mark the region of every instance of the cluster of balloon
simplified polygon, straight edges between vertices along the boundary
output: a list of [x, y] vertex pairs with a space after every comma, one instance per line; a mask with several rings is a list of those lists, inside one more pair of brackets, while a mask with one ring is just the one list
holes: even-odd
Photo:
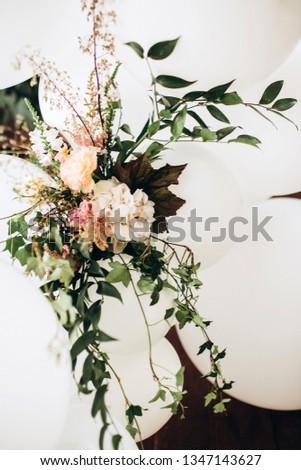
[[[262, 203], [258, 206], [260, 223], [263, 219], [267, 223], [264, 228], [273, 241], [267, 241], [260, 233], [257, 240], [256, 220], [250, 225], [249, 232], [250, 237], [246, 242], [237, 244], [226, 257], [217, 264], [203, 273], [202, 279], [204, 284], [198, 304], [199, 312], [214, 321], [210, 327], [211, 338], [221, 347], [227, 347], [227, 354], [223, 362], [223, 371], [226, 377], [236, 381], [230, 395], [249, 404], [272, 409], [285, 410], [301, 409], [301, 373], [295, 362], [301, 353], [301, 319], [300, 315], [301, 295], [300, 287], [301, 277], [300, 267], [301, 263], [300, 239], [301, 235], [301, 201], [289, 198], [276, 198]], [[207, 373], [209, 365], [209, 359], [206, 355], [196, 356], [196, 352], [202, 341], [196, 329], [191, 326], [179, 331], [180, 339], [191, 360], [202, 373]], [[270, 220], [264, 218], [273, 216]]]
[[[300, 353], [300, 322], [298, 312], [300, 297], [300, 253], [298, 241], [301, 234], [301, 202], [287, 199], [271, 200], [260, 205], [260, 215], [274, 215], [269, 227], [274, 243], [263, 240], [238, 244], [227, 253], [232, 244], [229, 238], [219, 243], [212, 243], [212, 235], [220, 235], [220, 227], [242, 211], [242, 194], [239, 184], [250, 202], [299, 190], [300, 162], [298, 158], [300, 138], [293, 128], [284, 127], [278, 134], [261, 121], [233, 112], [233, 117], [265, 142], [263, 151], [241, 146], [219, 148], [223, 161], [198, 144], [173, 144], [164, 157], [168, 163], [189, 163], [176, 192], [187, 201], [178, 214], [185, 222], [174, 221], [177, 227], [184, 230], [184, 241], [192, 246], [205, 268], [219, 262], [202, 273], [205, 286], [199, 304], [200, 310], [215, 321], [211, 329], [216, 341], [229, 347], [229, 353], [225, 362], [225, 374], [237, 381], [232, 395], [251, 404], [278, 409], [295, 409], [301, 406], [299, 393], [301, 378], [295, 365], [295, 359]], [[300, 36], [300, 19], [301, 5], [297, 0], [245, 0], [213, 1], [190, 0], [185, 7], [179, 0], [152, 1], [117, 0], [117, 31], [119, 55], [126, 68], [142, 85], [130, 80], [128, 72], [122, 70], [119, 77], [124, 119], [137, 134], [150, 113], [150, 102], [145, 90], [149, 85], [149, 77], [144, 64], [124, 43], [135, 40], [147, 50], [153, 44], [163, 40], [180, 38], [174, 53], [164, 61], [152, 61], [153, 73], [179, 76], [188, 80], [198, 80], [188, 89], [205, 89], [237, 78], [237, 89], [254, 86], [280, 66], [294, 48]], [[70, 365], [65, 357], [58, 362], [49, 347], [59, 328], [48, 304], [29, 282], [10, 267], [0, 264], [0, 281], [3, 291], [1, 311], [5, 334], [0, 342], [1, 358], [6, 357], [9, 350], [9, 359], [0, 363], [1, 375], [9, 378], [0, 392], [0, 443], [5, 448], [54, 448], [64, 425], [68, 408]], [[59, 66], [70, 74], [72, 84], [80, 89], [82, 111], [86, 83], [93, 65], [91, 58], [80, 55], [73, 30], [86, 31], [78, 1], [74, 9], [74, 28], [65, 28], [66, 17], [70, 17], [70, 3], [66, 0], [54, 0], [46, 14], [44, 3], [36, 0], [12, 0], [2, 8], [3, 27], [0, 35], [7, 45], [0, 59], [1, 71], [0, 88], [9, 87], [30, 77], [33, 70], [27, 66], [16, 72], [11, 66], [11, 60], [22, 47], [29, 46], [42, 49], [45, 56], [56, 60]], [[158, 431], [171, 416], [158, 402], [148, 403], [157, 390], [148, 363], [147, 339], [135, 330], [135, 338], [124, 328], [116, 330], [119, 320], [112, 323], [112, 315], [120, 317], [123, 312], [113, 304], [110, 318], [102, 317], [103, 327], [110, 335], [126, 341], [108, 346], [114, 368], [122, 380], [130, 400], [150, 409], [139, 420], [143, 439]], [[160, 321], [154, 328], [153, 357], [158, 375], [165, 378], [180, 369], [180, 361], [172, 346], [163, 337], [170, 326]], [[287, 94], [298, 98], [300, 50], [276, 74], [287, 81]], [[188, 328], [179, 333], [184, 346], [193, 361], [202, 372], [207, 370], [206, 358], [194, 356], [200, 341], [196, 329]], [[96, 436], [93, 422], [91, 426], [91, 441], [83, 441], [78, 427], [72, 439], [70, 428], [77, 416], [82, 416], [83, 410], [75, 405], [70, 411], [66, 434], [70, 440], [58, 445], [93, 447]], [[63, 129], [69, 111], [67, 107], [59, 112], [52, 110], [43, 98], [44, 83], [41, 79], [40, 98], [43, 117], [50, 125]], [[124, 424], [125, 403], [117, 382], [114, 378], [107, 397], [114, 416]], [[19, 203], [15, 201], [11, 183], [4, 183], [6, 198], [0, 209], [0, 217], [19, 210]], [[211, 217], [219, 217], [219, 224], [200, 227], [187, 218], [194, 209], [203, 222]], [[132, 314], [135, 322], [137, 310], [130, 293], [123, 293], [126, 297], [123, 309]], [[46, 15], [49, 28], [56, 34], [45, 34], [44, 22], [35, 20]], [[290, 116], [298, 121], [299, 108], [295, 108]], [[1, 239], [6, 235], [6, 226], [1, 222]], [[17, 282], [20, 295], [15, 296], [13, 290]], [[18, 383], [27, 383], [19, 393]], [[210, 44], [210, 53], [206, 53], [205, 44]], [[271, 75], [266, 82], [271, 82], [277, 75]], [[36, 364], [36, 374], [32, 373], [32, 364]], [[197, 241], [195, 235], [203, 237], [203, 242]], [[155, 325], [158, 318], [149, 316]], [[156, 28], [148, 28], [147, 24], [156, 24]], [[5, 311], [10, 308], [9, 322]], [[12, 423], [13, 416], [18, 417], [18, 422]], [[174, 18], [167, 22], [171, 12]], [[214, 18], [214, 27], [208, 18]]]
[[[163, 61], [151, 61], [155, 75], [176, 75], [189, 81], [198, 80], [192, 87], [201, 90], [237, 79], [237, 86], [246, 88], [272, 73], [288, 56], [295, 46], [300, 36], [300, 20], [301, 4], [296, 0], [268, 0], [264, 2], [260, 0], [230, 0], [226, 2], [222, 0], [189, 0], [184, 6], [182, 0], [155, 0], [151, 3], [146, 0], [117, 0], [117, 32], [119, 57], [129, 71], [143, 83], [149, 85], [150, 79], [148, 71], [141, 59], [129, 48], [124, 44], [133, 41], [141, 44], [146, 51], [156, 42], [180, 38], [176, 49], [172, 55]], [[147, 26], [151, 24], [155, 25], [154, 29]], [[281, 37], [277, 32], [282, 31]]]
[[51, 449], [55, 448], [64, 426], [67, 415], [71, 380], [71, 369], [68, 340], [62, 330], [49, 303], [38, 290], [21, 274], [5, 263], [0, 261], [1, 318], [0, 365], [0, 374], [3, 378], [0, 393], [0, 449]]

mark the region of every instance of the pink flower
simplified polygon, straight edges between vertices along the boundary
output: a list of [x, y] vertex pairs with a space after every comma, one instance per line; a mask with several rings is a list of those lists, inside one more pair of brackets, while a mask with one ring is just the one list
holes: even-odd
[[85, 193], [92, 191], [94, 184], [92, 177], [92, 173], [97, 167], [97, 149], [93, 147], [81, 147], [60, 159], [61, 161], [60, 174], [61, 178], [65, 185], [73, 191], [81, 191]]
[[82, 201], [78, 207], [72, 210], [70, 214], [70, 218], [73, 225], [77, 227], [78, 226], [82, 227], [82, 226], [86, 225], [89, 221], [89, 220], [93, 220], [94, 216], [92, 209], [92, 204], [88, 201]]

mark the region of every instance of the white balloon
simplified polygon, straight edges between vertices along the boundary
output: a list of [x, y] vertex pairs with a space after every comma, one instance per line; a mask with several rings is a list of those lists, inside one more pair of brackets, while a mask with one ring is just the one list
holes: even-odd
[[[129, 125], [134, 136], [139, 133], [147, 120], [152, 109], [151, 101], [143, 87], [127, 72], [122, 65], [119, 69], [116, 80], [118, 84], [118, 89], [122, 104], [122, 117], [121, 124], [125, 123]], [[76, 111], [85, 115], [87, 111], [84, 105], [84, 100], [86, 97], [88, 81], [91, 72], [94, 68], [93, 57], [86, 54], [82, 54], [77, 45], [72, 45], [62, 59], [57, 61], [60, 68], [68, 73], [70, 77], [73, 89], [78, 89], [79, 93], [80, 101], [76, 107]], [[70, 108], [67, 103], [60, 109], [51, 109], [49, 104], [50, 92], [47, 90], [47, 101], [45, 98], [45, 83], [43, 77], [40, 82], [39, 91], [39, 96], [40, 106], [44, 121], [49, 125], [63, 130], [66, 129], [66, 120], [73, 112]], [[117, 132], [117, 123], [115, 123], [115, 129]]]
[[[99, 415], [94, 419], [92, 418], [90, 406], [86, 404], [77, 402], [78, 403], [70, 403], [69, 411], [63, 432], [56, 449], [69, 450], [99, 450], [99, 436], [101, 428], [103, 424], [100, 419]], [[137, 450], [137, 446], [129, 434], [120, 423], [113, 419], [113, 423], [107, 428], [104, 439], [104, 450], [113, 450], [112, 440], [113, 436], [117, 434], [122, 437], [119, 447], [119, 450]]]
[[[238, 399], [256, 406], [273, 409], [284, 410], [301, 409], [301, 372], [298, 365], [301, 352], [301, 318], [300, 314], [301, 298], [300, 284], [301, 280], [301, 250], [300, 246], [301, 228], [301, 200], [281, 198], [264, 202], [259, 207], [259, 222], [267, 216], [274, 216], [265, 228], [274, 241], [269, 243], [261, 235], [258, 242], [249, 240], [244, 243], [240, 243], [222, 260], [215, 266], [203, 273], [202, 279], [204, 284], [198, 304], [198, 309], [202, 315], [213, 321], [209, 332], [212, 340], [222, 348], [227, 348], [227, 357], [221, 362], [225, 378], [235, 381], [231, 395]], [[197, 368], [204, 373], [209, 371], [209, 358], [205, 355], [197, 356], [198, 347], [204, 342], [197, 329], [189, 326], [179, 332], [180, 339], [190, 358]]]
[[[201, 261], [203, 270], [218, 261], [231, 248], [232, 243], [227, 235], [224, 241], [216, 242], [212, 237], [218, 237], [222, 228], [228, 225], [230, 219], [241, 212], [243, 205], [243, 197], [239, 186], [236, 180], [225, 164], [213, 153], [208, 150], [203, 144], [194, 142], [186, 143], [177, 143], [169, 145], [170, 150], [164, 152], [162, 160], [156, 163], [158, 167], [167, 162], [171, 165], [188, 164], [179, 178], [179, 185], [171, 187], [172, 191], [187, 202], [178, 212], [176, 218], [169, 218], [169, 239], [180, 243], [184, 243], [194, 251], [197, 260]], [[203, 218], [194, 224], [189, 222], [188, 218], [193, 210], [196, 210], [196, 216]], [[211, 217], [218, 217], [219, 221], [211, 224], [208, 230], [204, 222]], [[202, 241], [198, 241], [197, 236], [202, 238]], [[176, 219], [182, 216], [182, 221]], [[180, 234], [180, 230], [185, 233]]]
[[298, 0], [243, 0], [210, 0], [189, 0], [184, 4], [179, 0], [154, 0], [150, 3], [146, 0], [117, 0], [118, 21], [117, 30], [119, 41], [119, 54], [122, 61], [134, 75], [145, 83], [150, 83], [149, 73], [145, 64], [125, 43], [132, 41], [140, 43], [146, 51], [155, 43], [181, 37], [172, 56], [162, 61], [151, 61], [155, 75], [164, 74], [178, 76], [190, 81], [198, 80], [192, 88], [202, 90], [236, 79], [239, 87], [248, 86], [267, 76], [285, 60], [293, 49], [300, 36], [300, 21], [301, 5]]
[[[239, 181], [243, 191], [251, 202], [257, 202], [273, 195], [283, 195], [295, 193], [301, 190], [301, 183], [299, 175], [301, 174], [301, 159], [300, 155], [301, 135], [293, 125], [270, 112], [266, 116], [273, 120], [279, 129], [276, 129], [269, 123], [251, 110], [236, 107], [226, 109], [227, 115], [231, 117], [231, 123], [242, 125], [246, 133], [257, 136], [262, 142], [261, 150], [245, 145], [235, 144], [219, 146], [219, 154], [231, 169]], [[270, 84], [278, 80], [284, 80], [284, 87], [280, 97], [298, 98], [298, 102], [292, 109], [284, 114], [294, 121], [300, 128], [301, 122], [301, 95], [300, 91], [301, 69], [301, 46], [298, 46], [293, 54], [281, 68], [258, 86], [248, 92], [247, 101], [252, 102], [259, 100], [264, 89]]]
[[[69, 0], [54, 0], [50, 3], [46, 0], [12, 0], [8, 2], [2, 2], [1, 7], [1, 26], [0, 39], [3, 46], [1, 50], [0, 65], [1, 72], [0, 81], [0, 88], [5, 88], [10, 87], [31, 77], [34, 74], [32, 68], [28, 65], [23, 64], [21, 70], [15, 70], [13, 64], [16, 54], [29, 45], [29, 51], [40, 49], [43, 56], [49, 59], [53, 59], [61, 54], [67, 46], [70, 40], [73, 39], [73, 28], [76, 29], [80, 8], [80, 1], [76, 0], [71, 10]], [[66, 27], [67, 19], [73, 27]]]
[[0, 267], [1, 316], [0, 353], [0, 372], [2, 379], [0, 394], [0, 449], [53, 449], [57, 442], [63, 429], [68, 410], [71, 369], [70, 358], [66, 339], [49, 303], [38, 290], [22, 275], [5, 263], [1, 262]]
[[[172, 324], [172, 319], [168, 320], [163, 320], [167, 309], [172, 307], [175, 296], [173, 291], [169, 289], [163, 289], [160, 293], [160, 301], [151, 307], [151, 298], [150, 294], [140, 295], [139, 299], [142, 304], [146, 319], [144, 317], [138, 300], [135, 294], [132, 283], [126, 288], [119, 282], [118, 289], [122, 297], [122, 303], [116, 298], [105, 296], [100, 318], [99, 328], [107, 334], [117, 340], [101, 343], [102, 350], [110, 354], [133, 354], [147, 350], [149, 346], [148, 331], [145, 321], [148, 323], [152, 344], [158, 343], [168, 332]], [[92, 286], [89, 291], [89, 295], [92, 303], [101, 297], [96, 292], [96, 287]], [[131, 274], [135, 285], [141, 276], [132, 270]], [[142, 294], [137, 287], [136, 287], [138, 294]]]
[[[146, 439], [155, 433], [170, 419], [172, 415], [169, 409], [162, 408], [171, 402], [167, 394], [166, 403], [160, 400], [150, 404], [149, 401], [155, 396], [158, 391], [158, 386], [154, 380], [149, 364], [149, 353], [146, 351], [140, 354], [129, 356], [110, 356], [110, 362], [120, 378], [126, 394], [132, 404], [141, 406], [145, 410], [142, 417], [137, 417], [142, 435], [142, 439]], [[153, 350], [153, 360], [155, 364], [155, 370], [162, 382], [169, 386], [173, 387], [176, 383], [174, 375], [180, 370], [181, 364], [178, 356], [175, 350], [172, 346], [166, 339], [162, 339], [158, 344], [154, 345]], [[123, 425], [126, 425], [126, 419], [125, 415], [126, 405], [117, 380], [113, 377], [110, 381], [106, 402], [110, 408], [113, 416], [117, 418]]]

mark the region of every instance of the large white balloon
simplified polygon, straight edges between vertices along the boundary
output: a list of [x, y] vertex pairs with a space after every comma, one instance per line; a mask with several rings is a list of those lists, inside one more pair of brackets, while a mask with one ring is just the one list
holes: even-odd
[[[167, 334], [171, 326], [171, 320], [163, 320], [167, 309], [172, 307], [175, 296], [173, 291], [169, 289], [163, 289], [160, 293], [160, 301], [155, 305], [151, 306], [151, 298], [150, 294], [139, 295], [139, 299], [142, 305], [144, 313], [142, 312], [140, 304], [131, 283], [126, 289], [120, 282], [118, 288], [122, 298], [122, 304], [118, 299], [106, 296], [103, 303], [99, 328], [107, 334], [117, 340], [102, 343], [102, 350], [110, 354], [134, 354], [149, 349], [148, 327], [153, 345], [158, 342]], [[94, 302], [101, 297], [96, 292], [96, 288], [92, 286], [89, 292], [90, 299]], [[130, 272], [135, 285], [139, 279], [139, 274], [135, 272]], [[136, 287], [137, 293], [142, 294], [137, 287]]]
[[[90, 406], [84, 403], [75, 402], [77, 403], [70, 403], [69, 411], [63, 432], [56, 449], [69, 450], [99, 450], [99, 436], [102, 425], [103, 425], [99, 416], [97, 416], [94, 420], [91, 415], [91, 410]], [[113, 450], [112, 437], [117, 434], [122, 437], [119, 447], [119, 450], [136, 450], [137, 448], [135, 443], [123, 426], [114, 419], [113, 422], [106, 431], [103, 445], [105, 450]]]
[[[261, 150], [244, 145], [235, 144], [219, 146], [217, 151], [236, 176], [240, 183], [243, 191], [249, 198], [251, 202], [257, 202], [273, 195], [284, 195], [293, 193], [301, 190], [301, 158], [300, 154], [301, 138], [301, 133], [290, 123], [270, 112], [266, 116], [273, 120], [279, 129], [274, 128], [270, 123], [263, 119], [256, 113], [250, 110], [239, 107], [225, 109], [234, 125], [242, 125], [246, 133], [257, 136], [262, 142]], [[300, 90], [301, 70], [301, 49], [299, 45], [292, 55], [280, 69], [247, 93], [246, 99], [250, 102], [258, 101], [267, 86], [277, 80], [284, 80], [284, 86], [280, 97], [298, 98], [298, 103], [290, 110], [284, 114], [294, 121], [301, 128], [301, 94]]]
[[[235, 178], [224, 163], [201, 143], [177, 143], [169, 145], [169, 150], [163, 153], [163, 158], [155, 166], [162, 166], [165, 162], [171, 165], [188, 164], [179, 179], [179, 185], [171, 187], [172, 191], [178, 196], [186, 200], [186, 204], [181, 207], [175, 218], [169, 218], [169, 241], [185, 244], [193, 250], [197, 260], [201, 261], [203, 270], [218, 261], [231, 247], [232, 243], [227, 235], [223, 241], [217, 241], [221, 230], [228, 225], [230, 219], [240, 214], [243, 206], [243, 197], [239, 186]], [[196, 220], [192, 211], [195, 211], [195, 215], [203, 220]], [[218, 223], [215, 219], [210, 223], [212, 217], [218, 218]], [[188, 221], [190, 216], [196, 221]]]
[[[125, 391], [131, 403], [135, 405], [140, 405], [144, 409], [143, 416], [137, 418], [142, 432], [142, 439], [148, 438], [160, 429], [172, 416], [170, 409], [162, 408], [167, 405], [172, 401], [167, 393], [166, 403], [161, 400], [151, 403], [148, 402], [154, 397], [158, 391], [158, 386], [154, 380], [149, 364], [149, 356], [148, 351], [136, 355], [128, 356], [110, 356], [110, 362], [120, 378]], [[177, 354], [175, 350], [167, 340], [163, 339], [153, 347], [153, 360], [155, 364], [155, 370], [163, 383], [171, 387], [176, 386], [175, 374], [180, 370], [181, 364]], [[113, 377], [110, 381], [109, 388], [107, 395], [107, 403], [111, 410], [113, 416], [116, 417], [124, 426], [126, 423], [125, 413], [126, 405], [117, 380]]]
[[[68, 45], [69, 41], [75, 37], [74, 30], [76, 29], [80, 10], [80, 1], [76, 0], [71, 10], [69, 0], [52, 0], [51, 3], [46, 0], [12, 0], [8, 2], [2, 2], [1, 7], [1, 25], [0, 38], [2, 46], [1, 50], [0, 65], [1, 72], [0, 81], [0, 89], [9, 87], [21, 82], [29, 78], [33, 75], [33, 71], [30, 66], [23, 64], [21, 70], [17, 71], [12, 64], [17, 53], [29, 45], [31, 53], [35, 50], [40, 49], [43, 56], [49, 59], [53, 59], [61, 54]], [[68, 20], [70, 23], [69, 27], [65, 27]]]
[[[210, 327], [210, 335], [215, 343], [222, 348], [227, 347], [227, 356], [222, 362], [224, 374], [227, 378], [235, 381], [231, 395], [238, 399], [257, 406], [273, 409], [286, 410], [301, 409], [301, 372], [299, 366], [299, 359], [301, 352], [301, 318], [300, 314], [301, 302], [301, 250], [300, 246], [301, 228], [301, 201], [287, 198], [281, 198], [264, 202], [259, 207], [259, 223], [267, 216], [274, 216], [265, 228], [274, 241], [268, 242], [260, 234], [258, 242], [250, 240], [238, 244], [228, 255], [215, 266], [203, 273], [202, 279], [204, 284], [198, 304], [200, 314], [213, 321]], [[209, 358], [205, 355], [197, 356], [198, 347], [204, 342], [198, 330], [193, 327], [187, 327], [179, 332], [180, 338], [187, 353], [198, 369], [205, 374], [209, 368]]]
[[[128, 124], [133, 134], [136, 135], [141, 131], [150, 114], [152, 107], [150, 99], [147, 93], [139, 82], [138, 82], [121, 66], [117, 75], [118, 90], [122, 104], [122, 115], [121, 124]], [[58, 66], [69, 74], [73, 88], [78, 90], [79, 94], [79, 102], [76, 108], [79, 113], [87, 114], [86, 108], [83, 100], [87, 98], [87, 88], [89, 76], [94, 68], [93, 57], [86, 54], [82, 54], [77, 45], [73, 43], [62, 59], [57, 61]], [[39, 88], [39, 96], [41, 112], [46, 123], [63, 130], [66, 129], [66, 120], [72, 112], [67, 103], [60, 109], [51, 109], [49, 105], [49, 91], [47, 91], [48, 100], [45, 100], [45, 83], [42, 76]], [[116, 122], [115, 131], [118, 127]], [[118, 121], [118, 115], [116, 121]]]
[[140, 43], [147, 53], [149, 47], [158, 42], [181, 37], [173, 54], [164, 61], [150, 61], [156, 75], [162, 74], [175, 75], [191, 81], [199, 80], [193, 87], [202, 90], [237, 78], [239, 87], [254, 84], [271, 73], [287, 58], [300, 37], [300, 21], [301, 5], [298, 0], [230, 0], [226, 2], [222, 0], [189, 0], [184, 4], [179, 0], [152, 0], [117, 0], [119, 51], [121, 60], [134, 76], [145, 82], [150, 83], [148, 69], [143, 62], [125, 43], [132, 41]]
[[38, 290], [21, 274], [5, 263], [0, 262], [0, 282], [1, 304], [0, 315], [1, 321], [0, 346], [0, 374], [2, 378], [0, 394], [0, 449], [54, 449], [62, 431], [68, 411], [69, 393], [71, 378], [71, 367], [67, 341], [49, 303]]

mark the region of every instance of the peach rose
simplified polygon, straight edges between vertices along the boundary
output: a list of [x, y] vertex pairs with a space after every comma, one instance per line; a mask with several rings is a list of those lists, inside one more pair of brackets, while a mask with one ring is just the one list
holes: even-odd
[[61, 159], [60, 176], [65, 185], [74, 191], [81, 191], [85, 193], [91, 192], [94, 186], [94, 182], [92, 178], [92, 174], [97, 167], [97, 149], [93, 147], [79, 147], [78, 149], [74, 150], [68, 155]]

